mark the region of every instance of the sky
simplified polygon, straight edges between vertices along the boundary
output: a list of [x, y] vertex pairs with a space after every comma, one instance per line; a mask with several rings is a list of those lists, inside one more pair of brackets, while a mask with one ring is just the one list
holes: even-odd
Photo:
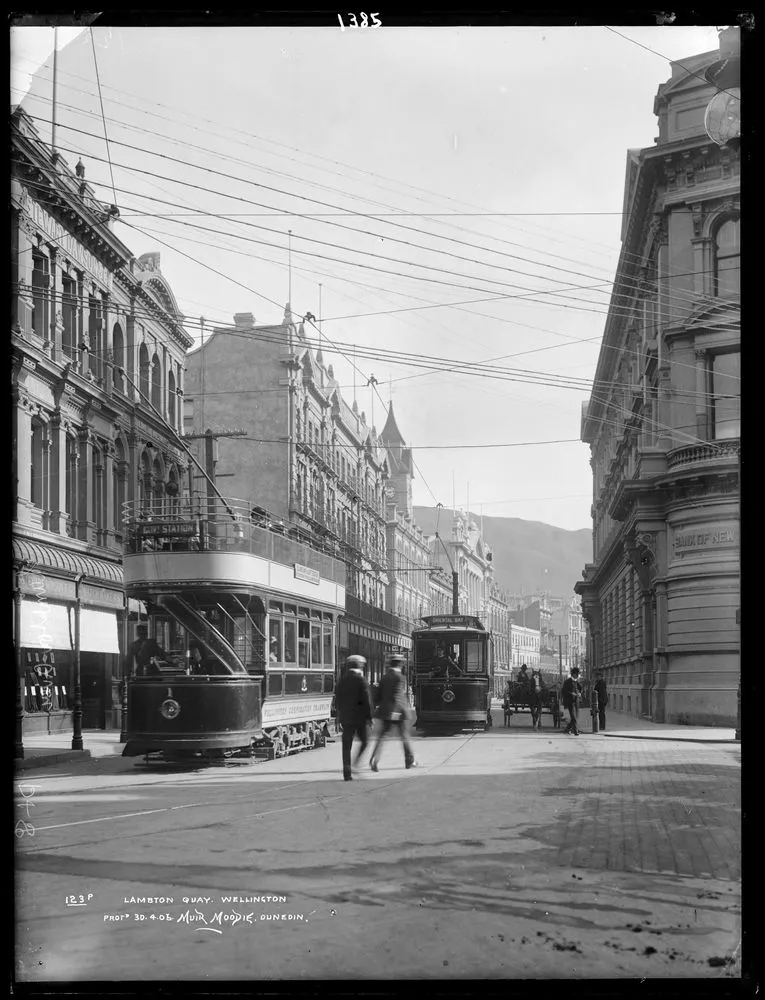
[[[58, 30], [57, 147], [71, 168], [81, 156], [98, 198], [121, 209], [115, 231], [136, 255], [159, 250], [162, 268], [197, 343], [201, 324], [231, 324], [235, 312], [252, 312], [258, 324], [280, 323], [288, 300], [296, 318], [310, 312], [321, 319], [322, 348], [349, 403], [354, 399], [379, 431], [391, 400], [399, 427], [415, 455], [414, 503], [469, 508], [477, 514], [524, 518], [571, 530], [591, 527], [592, 480], [588, 447], [579, 440], [581, 413], [595, 371], [618, 254], [627, 149], [653, 145], [658, 129], [652, 99], [670, 75], [669, 61], [718, 49], [715, 26], [465, 27], [385, 27], [341, 31], [337, 24], [325, 27], [97, 27]], [[51, 141], [53, 28], [24, 27], [11, 29], [11, 100], [32, 115], [44, 141]]]

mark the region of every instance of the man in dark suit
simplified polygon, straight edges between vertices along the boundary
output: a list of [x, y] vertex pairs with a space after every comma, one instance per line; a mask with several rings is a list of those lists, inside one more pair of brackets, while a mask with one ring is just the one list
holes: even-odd
[[342, 750], [343, 776], [346, 781], [352, 780], [351, 750], [354, 739], [357, 735], [361, 744], [352, 765], [357, 766], [366, 748], [368, 740], [368, 729], [372, 719], [372, 709], [369, 688], [363, 673], [366, 662], [365, 658], [357, 655], [351, 655], [346, 662], [347, 670], [337, 683], [334, 700], [337, 720], [342, 728]]
[[144, 625], [138, 625], [136, 638], [129, 650], [126, 659], [126, 675], [139, 677], [160, 675], [161, 672], [155, 661], [157, 659], [166, 660], [166, 654], [154, 638], [148, 636], [148, 627]]
[[599, 669], [595, 672], [596, 680], [592, 691], [597, 692], [598, 702], [598, 706], [599, 732], [605, 731], [606, 725], [606, 707], [608, 704], [608, 695], [606, 681], [605, 682], [603, 671]]
[[378, 763], [381, 753], [382, 741], [388, 732], [395, 730], [401, 738], [404, 751], [405, 765], [407, 769], [416, 766], [413, 752], [408, 737], [408, 729], [410, 710], [406, 689], [406, 681], [402, 673], [404, 658], [395, 653], [390, 659], [388, 668], [379, 685], [379, 714], [382, 724], [370, 761], [370, 766], [373, 771], [378, 771]]
[[578, 667], [573, 667], [568, 678], [563, 683], [561, 690], [561, 700], [564, 708], [568, 709], [570, 717], [570, 721], [564, 732], [569, 734], [580, 735], [580, 731], [578, 727], [578, 714], [579, 704], [582, 694], [582, 687], [578, 680], [579, 676], [579, 671]]

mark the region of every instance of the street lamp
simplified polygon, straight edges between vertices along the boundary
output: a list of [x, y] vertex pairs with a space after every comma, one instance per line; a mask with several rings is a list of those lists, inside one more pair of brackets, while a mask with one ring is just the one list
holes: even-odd
[[721, 58], [707, 69], [704, 75], [708, 82], [717, 88], [718, 92], [706, 108], [704, 123], [705, 129], [710, 138], [718, 145], [736, 147], [740, 140], [741, 123], [740, 98], [740, 46], [739, 27], [730, 27], [720, 31], [719, 38], [720, 54]]
[[72, 750], [83, 751], [82, 724], [83, 709], [82, 704], [81, 669], [81, 607], [80, 586], [86, 575], [81, 573], [75, 577], [74, 656], [74, 697]]

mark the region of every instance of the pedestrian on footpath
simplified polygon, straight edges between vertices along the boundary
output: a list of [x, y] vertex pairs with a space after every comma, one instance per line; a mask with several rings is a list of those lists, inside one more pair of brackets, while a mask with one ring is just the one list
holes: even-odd
[[593, 690], [597, 692], [598, 700], [598, 708], [599, 730], [601, 732], [605, 731], [606, 725], [606, 715], [605, 710], [608, 703], [608, 696], [606, 683], [602, 669], [598, 669], [595, 674], [596, 678]]
[[578, 713], [579, 703], [582, 693], [582, 688], [578, 680], [579, 672], [579, 667], [572, 667], [571, 674], [564, 682], [561, 689], [561, 698], [564, 709], [568, 709], [570, 717], [570, 721], [564, 733], [575, 735], [580, 735], [578, 724]]
[[404, 657], [395, 653], [390, 659], [386, 672], [380, 681], [378, 714], [381, 721], [381, 727], [370, 760], [370, 768], [376, 773], [381, 753], [383, 739], [392, 730], [396, 731], [403, 745], [405, 764], [406, 769], [417, 766], [408, 736], [410, 708], [406, 690], [406, 680], [402, 672]]
[[511, 704], [511, 686], [509, 680], [504, 690], [502, 708], [503, 706], [504, 722], [505, 727], [509, 727], [511, 724], [512, 713]]
[[360, 759], [366, 749], [368, 741], [368, 729], [372, 720], [372, 710], [369, 687], [363, 673], [367, 661], [363, 656], [353, 655], [346, 660], [346, 672], [339, 680], [335, 693], [335, 703], [336, 717], [342, 729], [342, 753], [343, 775], [345, 781], [352, 781], [352, 771], [351, 754], [354, 738], [358, 736], [360, 747], [353, 762], [353, 767], [357, 767]]

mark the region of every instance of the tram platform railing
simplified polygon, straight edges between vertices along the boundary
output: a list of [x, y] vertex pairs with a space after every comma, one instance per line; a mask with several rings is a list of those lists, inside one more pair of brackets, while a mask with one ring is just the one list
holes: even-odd
[[317, 572], [322, 578], [344, 585], [346, 580], [346, 564], [338, 558], [340, 551], [337, 544], [310, 534], [294, 523], [279, 518], [262, 507], [237, 498], [220, 498], [195, 495], [130, 501], [123, 504], [123, 535], [126, 555], [150, 551], [228, 551], [249, 553], [284, 565], [297, 564]]

